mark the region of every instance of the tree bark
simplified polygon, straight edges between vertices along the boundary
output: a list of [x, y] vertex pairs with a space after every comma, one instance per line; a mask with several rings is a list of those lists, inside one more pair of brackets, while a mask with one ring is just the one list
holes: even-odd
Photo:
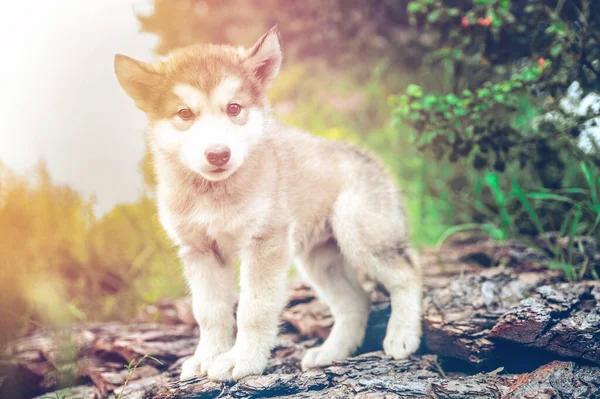
[[522, 301], [501, 317], [490, 332], [489, 336], [530, 348], [539, 348], [558, 357], [581, 359], [600, 364], [600, 284], [596, 282], [585, 282], [576, 284], [559, 284], [551, 286], [544, 286], [537, 289], [535, 295]]

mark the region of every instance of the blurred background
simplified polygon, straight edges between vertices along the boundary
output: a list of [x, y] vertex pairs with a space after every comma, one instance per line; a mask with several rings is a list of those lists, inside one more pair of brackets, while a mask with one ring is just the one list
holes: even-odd
[[144, 140], [145, 118], [120, 88], [113, 73], [113, 54], [122, 53], [147, 62], [189, 43], [224, 43], [249, 46], [272, 25], [279, 24], [285, 55], [284, 66], [271, 94], [276, 118], [329, 139], [351, 141], [372, 150], [385, 160], [406, 197], [412, 238], [418, 248], [437, 246], [453, 234], [464, 231], [479, 231], [497, 240], [518, 239], [551, 255], [548, 266], [563, 270], [568, 279], [598, 278], [598, 263], [586, 256], [583, 244], [563, 251], [561, 243], [596, 242], [600, 217], [598, 137], [600, 116], [600, 4], [593, 0], [384, 0], [356, 1], [226, 0], [82, 1], [60, 0], [53, 2], [12, 2], [4, 6], [0, 31], [2, 41], [0, 131], [0, 343], [33, 326], [64, 326], [74, 322], [130, 319], [143, 305], [187, 294], [175, 252], [158, 223], [153, 197], [155, 182]]

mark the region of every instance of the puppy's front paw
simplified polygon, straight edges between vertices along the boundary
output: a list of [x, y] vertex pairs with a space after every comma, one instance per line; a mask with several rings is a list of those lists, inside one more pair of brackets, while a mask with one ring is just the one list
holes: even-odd
[[383, 345], [384, 352], [395, 359], [404, 359], [415, 352], [419, 348], [421, 337], [421, 333], [420, 328], [408, 328], [404, 326], [388, 331], [384, 340]]
[[301, 363], [302, 370], [306, 371], [312, 368], [330, 365], [334, 361], [345, 359], [352, 354], [347, 351], [342, 351], [339, 349], [325, 344], [319, 347], [309, 349], [304, 356]]
[[266, 366], [268, 359], [258, 355], [253, 356], [249, 353], [239, 352], [233, 349], [218, 357], [209, 368], [208, 372], [208, 376], [211, 380], [222, 381], [236, 381], [249, 375], [255, 375], [262, 374]]
[[191, 378], [198, 377], [202, 376], [201, 369], [201, 362], [196, 356], [192, 356], [183, 362], [182, 366], [182, 370], [180, 376], [180, 381], [182, 381]]
[[216, 358], [221, 354], [227, 350], [215, 345], [208, 348], [201, 346], [193, 356], [183, 362], [182, 367], [182, 371], [180, 375], [180, 380], [183, 381], [183, 380], [195, 377], [201, 377], [207, 375], [208, 370]]

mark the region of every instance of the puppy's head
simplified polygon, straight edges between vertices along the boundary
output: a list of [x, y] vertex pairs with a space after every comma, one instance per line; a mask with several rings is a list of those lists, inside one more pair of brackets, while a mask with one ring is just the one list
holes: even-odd
[[224, 180], [236, 171], [243, 163], [252, 147], [258, 142], [263, 132], [265, 115], [268, 106], [267, 92], [281, 65], [282, 55], [277, 27], [274, 27], [260, 38], [249, 50], [217, 45], [197, 45], [175, 50], [157, 64], [146, 64], [123, 55], [115, 56], [115, 70], [119, 83], [140, 109], [147, 114], [151, 122], [151, 144], [153, 148], [174, 162], [181, 164], [211, 181]]

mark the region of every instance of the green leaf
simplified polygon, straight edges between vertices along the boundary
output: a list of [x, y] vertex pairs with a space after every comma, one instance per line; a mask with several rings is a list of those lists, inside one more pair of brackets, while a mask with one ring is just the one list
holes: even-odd
[[548, 33], [565, 33], [566, 31], [566, 25], [563, 23], [556, 23], [554, 24], [548, 28]]
[[556, 57], [561, 53], [562, 49], [562, 45], [561, 44], [557, 44], [551, 47], [550, 53], [552, 57]]
[[429, 131], [421, 134], [419, 138], [418, 145], [422, 145], [429, 144], [437, 134], [433, 131]]
[[414, 13], [422, 10], [423, 8], [423, 6], [417, 2], [412, 2], [410, 3], [409, 3], [407, 8], [410, 13]]
[[455, 48], [451, 53], [453, 57], [457, 58], [462, 56], [463, 52], [462, 49], [458, 48]]
[[599, 205], [598, 200], [598, 195], [597, 190], [593, 176], [592, 172], [590, 170], [585, 162], [581, 162], [580, 167], [589, 186], [594, 206], [598, 206]]
[[583, 189], [577, 188], [564, 188], [556, 191], [559, 192], [571, 194], [587, 194], [588, 192], [588, 191]]
[[551, 269], [557, 269], [562, 270], [569, 281], [574, 281], [576, 278], [576, 274], [574, 270], [572, 265], [564, 262], [550, 262], [546, 265]]
[[477, 89], [477, 97], [481, 99], [482, 98], [486, 98], [490, 96], [491, 95], [491, 91], [487, 88]]
[[568, 203], [572, 204], [576, 204], [576, 202], [570, 198], [563, 196], [551, 193], [528, 193], [526, 194], [527, 198], [542, 200], [551, 200]]
[[461, 225], [453, 226], [447, 229], [440, 237], [437, 242], [436, 247], [439, 249], [448, 238], [457, 233], [465, 231], [474, 230], [480, 230], [485, 232], [490, 235], [491, 238], [497, 240], [503, 240], [507, 238], [503, 230], [492, 224], [487, 224], [467, 223]]
[[407, 117], [410, 111], [410, 107], [408, 105], [404, 104], [393, 109], [392, 116], [402, 118]]
[[421, 119], [421, 114], [418, 112], [412, 112], [411, 114], [410, 112], [409, 119], [412, 121], [419, 121], [417, 120]]
[[514, 83], [508, 81], [498, 84], [496, 87], [496, 91], [502, 92], [503, 93], [507, 93], [511, 92], [512, 87]]
[[460, 101], [460, 100], [457, 96], [452, 93], [446, 95], [445, 100], [448, 104], [455, 105], [459, 103]]
[[442, 101], [441, 101], [437, 103], [436, 102], [435, 110], [436, 112], [440, 112], [447, 111], [449, 108], [448, 104]]
[[450, 16], [458, 16], [460, 12], [461, 11], [457, 8], [450, 8], [447, 10], [447, 14]]
[[127, 370], [131, 370], [131, 369], [133, 366], [136, 360], [135, 358], [133, 359], [129, 362], [129, 364], [124, 366]]
[[490, 172], [485, 175], [485, 181], [493, 192], [496, 202], [499, 207], [503, 207], [506, 202], [506, 197], [499, 185], [498, 173]]
[[441, 14], [441, 10], [439, 9], [430, 13], [427, 17], [427, 21], [431, 23], [432, 23], [438, 20]]
[[451, 51], [451, 49], [447, 48], [442, 48], [435, 51], [435, 54], [437, 57], [444, 58], [450, 55]]
[[426, 95], [423, 99], [422, 101], [424, 109], [427, 110], [431, 110], [438, 100], [436, 96], [432, 95]]
[[454, 114], [457, 116], [463, 116], [467, 114], [468, 113], [467, 109], [461, 107], [457, 107], [456, 109], [455, 107]]
[[409, 96], [418, 98], [423, 96], [423, 90], [420, 86], [413, 84], [409, 84], [407, 88], [406, 92]]
[[415, 102], [417, 101], [410, 103], [410, 108], [414, 110], [422, 110], [423, 108], [422, 104], [419, 102]]
[[451, 131], [449, 131], [445, 133], [445, 134], [447, 138], [450, 143], [454, 143], [455, 141], [455, 134]]
[[148, 355], [147, 356], [148, 358], [153, 360], [159, 364], [162, 365], [163, 365], [165, 364], [158, 359], [152, 356]]
[[511, 6], [511, 1], [509, 0], [501, 0], [500, 3], [500, 7], [505, 10], [509, 10]]
[[541, 222], [539, 218], [529, 203], [525, 194], [520, 187], [514, 177], [512, 180], [513, 192], [515, 196], [519, 199], [523, 206], [533, 223], [541, 237], [546, 241], [547, 246], [555, 252], [556, 250], [548, 239], [545, 231]]
[[541, 73], [541, 69], [538, 68], [540, 67], [534, 67], [528, 69], [524, 71], [522, 75], [522, 79], [526, 81], [532, 81], [537, 80]]

